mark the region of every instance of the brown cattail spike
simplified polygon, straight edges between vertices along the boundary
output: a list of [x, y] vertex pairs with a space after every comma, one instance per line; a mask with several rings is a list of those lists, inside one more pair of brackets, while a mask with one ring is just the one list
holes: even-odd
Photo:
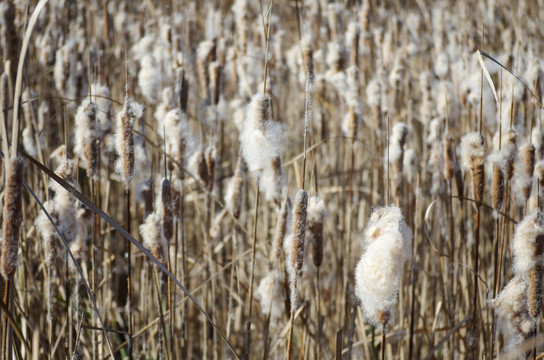
[[18, 245], [20, 233], [20, 227], [22, 220], [22, 185], [23, 165], [20, 159], [16, 158], [11, 158], [5, 161], [5, 171], [6, 177], [5, 194], [3, 212], [3, 235], [0, 270], [2, 275], [7, 281], [15, 273], [18, 257]]
[[206, 186], [209, 192], [213, 190], [215, 173], [215, 168], [217, 153], [215, 147], [211, 146], [206, 149], [205, 154], [206, 174], [207, 172], [206, 181]]
[[241, 155], [240, 157], [239, 155], [237, 163], [233, 180], [232, 204], [232, 211], [234, 218], [238, 219], [240, 216], [242, 201], [242, 194], [241, 190], [243, 185], [243, 178], [242, 174], [244, 170], [244, 163]]
[[293, 234], [293, 238], [291, 260], [291, 265], [297, 272], [302, 269], [304, 257], [304, 247], [306, 227], [307, 217], [308, 194], [303, 188], [296, 193], [295, 200]]
[[174, 204], [173, 200], [171, 184], [168, 179], [164, 178], [161, 185], [161, 201], [162, 219], [161, 217], [162, 225], [162, 229], [164, 237], [167, 241], [171, 240], [174, 234]]
[[307, 222], [307, 237], [312, 245], [311, 252], [313, 261], [315, 266], [318, 267], [322, 264], [323, 258], [323, 233], [324, 211], [324, 205], [323, 200], [316, 196], [312, 196], [309, 200]]
[[288, 215], [291, 207], [291, 203], [288, 197], [286, 196], [282, 204], [279, 212], [275, 230], [273, 246], [273, 251], [271, 252], [272, 260], [280, 258], [283, 247], [283, 243], [284, 239], [287, 229], [287, 225]]
[[502, 209], [503, 202], [504, 198], [504, 175], [501, 169], [496, 165], [493, 168], [493, 207], [496, 211]]
[[389, 323], [391, 316], [390, 312], [388, 311], [383, 311], [385, 312], [379, 311], [378, 312], [378, 316], [379, 320], [384, 327]]
[[531, 316], [536, 319], [540, 316], [542, 307], [543, 289], [543, 285], [544, 265], [542, 262], [541, 258], [544, 253], [544, 235], [540, 234], [535, 238], [534, 252], [535, 250], [534, 256], [537, 260], [535, 265], [529, 272], [529, 281], [528, 298], [529, 312]]
[[[522, 146], [519, 151], [519, 156], [524, 168], [525, 174], [529, 179], [532, 179], [535, 163], [535, 147], [530, 142], [529, 144]], [[522, 187], [523, 195], [527, 200], [530, 196], [532, 187], [532, 181], [526, 181]]]
[[455, 154], [455, 149], [451, 135], [447, 132], [444, 137], [444, 178], [448, 180], [452, 179], [454, 175], [455, 171], [455, 161], [456, 163]]
[[134, 173], [134, 165], [135, 161], [134, 152], [134, 139], [133, 130], [135, 123], [143, 114], [143, 106], [127, 98], [122, 111], [118, 114], [117, 119], [116, 139], [117, 145], [117, 151], [120, 157], [120, 160], [118, 164], [118, 170], [122, 177], [127, 187], [129, 187]]

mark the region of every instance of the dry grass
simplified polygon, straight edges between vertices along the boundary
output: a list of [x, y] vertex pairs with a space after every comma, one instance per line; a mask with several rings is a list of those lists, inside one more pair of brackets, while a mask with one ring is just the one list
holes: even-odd
[[[544, 351], [541, 323], [544, 225], [541, 212], [544, 135], [541, 113], [544, 88], [544, 13], [540, 1], [501, 2], [487, 1], [305, 1], [221, 1], [169, 2], [164, 0], [67, 2], [6, 0], [0, 4], [0, 53], [3, 72], [0, 83], [2, 157], [0, 161], [0, 200], [3, 229], [0, 289], [0, 359], [122, 358], [209, 359], [237, 358], [254, 359], [378, 359], [537, 357]], [[375, 270], [401, 269], [397, 295], [386, 300], [394, 306], [366, 318], [355, 292], [355, 267], [368, 247], [364, 238], [384, 239], [395, 225], [373, 230], [371, 213], [394, 204], [400, 208], [403, 221], [413, 234], [410, 261]], [[526, 233], [528, 246], [513, 245], [515, 234]], [[303, 203], [294, 198], [298, 191], [305, 193]], [[528, 261], [522, 272], [515, 261]]]

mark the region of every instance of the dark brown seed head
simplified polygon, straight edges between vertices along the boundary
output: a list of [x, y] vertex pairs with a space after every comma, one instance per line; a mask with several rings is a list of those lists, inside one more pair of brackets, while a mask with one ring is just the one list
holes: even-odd
[[162, 217], [162, 226], [164, 238], [168, 241], [170, 241], [174, 234], [174, 205], [171, 185], [168, 179], [164, 178], [161, 185], [161, 195]]
[[503, 202], [504, 198], [504, 175], [500, 168], [496, 164], [493, 168], [493, 207], [496, 211], [502, 209]]
[[20, 234], [20, 227], [22, 220], [22, 185], [23, 165], [21, 160], [17, 158], [11, 158], [5, 161], [5, 194], [3, 212], [3, 236], [0, 269], [2, 276], [7, 280], [15, 273], [18, 257], [18, 245]]
[[455, 149], [451, 135], [446, 134], [444, 138], [444, 178], [449, 180], [453, 178], [455, 170], [455, 161], [456, 163], [455, 154]]

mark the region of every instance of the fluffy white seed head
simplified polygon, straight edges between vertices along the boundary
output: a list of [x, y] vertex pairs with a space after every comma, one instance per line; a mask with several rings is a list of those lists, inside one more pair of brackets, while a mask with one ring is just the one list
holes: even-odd
[[511, 249], [513, 254], [513, 270], [516, 275], [521, 278], [527, 280], [529, 275], [529, 271], [533, 269], [536, 265], [540, 265], [544, 264], [544, 256], [542, 253], [542, 249], [544, 238], [544, 215], [539, 211], [534, 211], [526, 216], [521, 222], [517, 224], [511, 245]]
[[275, 158], [280, 156], [283, 144], [286, 126], [269, 118], [269, 99], [265, 96], [261, 94], [255, 94], [248, 107], [243, 129], [240, 135], [240, 139], [242, 148], [242, 154], [250, 171], [262, 170], [269, 166]]
[[528, 283], [524, 280], [518, 277], [514, 277], [498, 295], [495, 299], [491, 300], [490, 303], [494, 309], [498, 317], [498, 323], [500, 331], [508, 338], [508, 347], [516, 346], [522, 343], [527, 336], [531, 333], [533, 326], [533, 322], [529, 314], [527, 299], [528, 295]]
[[485, 151], [485, 142], [483, 137], [480, 133], [476, 132], [471, 132], [462, 137], [460, 145], [460, 153], [461, 163], [464, 168], [468, 170], [474, 169], [480, 165], [483, 165], [484, 161]]
[[376, 326], [382, 326], [383, 316], [380, 320], [380, 314], [388, 314], [392, 317], [396, 303], [400, 282], [403, 272], [403, 263], [411, 257], [411, 250], [412, 232], [406, 224], [399, 208], [393, 205], [374, 209], [364, 232], [363, 247], [363, 253], [355, 271], [355, 294], [361, 302], [363, 313], [368, 322]]

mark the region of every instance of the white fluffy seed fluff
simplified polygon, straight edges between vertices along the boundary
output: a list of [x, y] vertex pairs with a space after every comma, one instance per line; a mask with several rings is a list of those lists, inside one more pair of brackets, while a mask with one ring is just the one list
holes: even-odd
[[380, 106], [381, 104], [381, 87], [380, 82], [378, 78], [373, 78], [368, 84], [366, 88], [366, 98], [368, 105], [372, 107], [375, 106]]
[[280, 320], [285, 313], [285, 302], [283, 296], [285, 278], [283, 272], [277, 271], [269, 271], [260, 282], [256, 290], [255, 297], [260, 303], [262, 313], [266, 315], [270, 314], [270, 322], [273, 324]]
[[250, 171], [262, 170], [271, 165], [273, 159], [280, 156], [284, 140], [285, 125], [284, 125], [269, 118], [269, 99], [265, 96], [261, 94], [255, 94], [249, 105], [240, 138], [242, 149], [242, 154]]
[[462, 166], [467, 170], [471, 170], [477, 166], [483, 164], [485, 153], [485, 144], [483, 136], [477, 132], [472, 132], [463, 136], [460, 143], [460, 158]]
[[408, 136], [409, 130], [408, 126], [403, 123], [398, 123], [393, 126], [390, 139], [389, 150], [389, 160], [392, 164], [402, 159], [403, 151], [403, 147], [406, 141], [406, 137]]
[[180, 165], [174, 164], [174, 172], [181, 178], [183, 178], [183, 172], [178, 166], [184, 166], [184, 156], [186, 145], [186, 139], [189, 135], [189, 126], [187, 122], [186, 115], [179, 109], [175, 109], [168, 112], [164, 120], [164, 132], [166, 136], [166, 153], [173, 157], [174, 160]]
[[363, 253], [355, 271], [355, 294], [361, 302], [363, 313], [367, 321], [376, 326], [381, 326], [380, 314], [387, 314], [392, 317], [396, 305], [400, 282], [403, 272], [403, 265], [411, 256], [411, 250], [412, 232], [408, 227], [399, 208], [392, 205], [387, 207], [376, 208], [372, 213], [364, 232], [363, 245]]
[[167, 246], [166, 241], [162, 235], [161, 222], [160, 217], [156, 214], [152, 213], [147, 216], [144, 224], [140, 225], [139, 229], [141, 234], [144, 241], [144, 246], [148, 248], [155, 258], [156, 257], [162, 264], [166, 264], [167, 254]]
[[490, 154], [488, 160], [493, 164], [498, 166], [505, 175], [509, 174], [511, 178], [511, 170], [513, 163], [515, 159], [517, 149], [516, 146], [516, 140], [517, 134], [512, 130], [508, 130], [501, 133], [501, 145], [499, 150], [499, 133], [497, 132], [494, 137], [493, 140], [495, 150]]
[[521, 222], [517, 224], [511, 244], [511, 248], [513, 255], [513, 270], [517, 277], [528, 281], [529, 273], [535, 266], [544, 264], [544, 255], [536, 256], [537, 246], [541, 246], [542, 236], [544, 236], [544, 215], [539, 211], [535, 211], [525, 216]]
[[[51, 222], [42, 210], [41, 210], [39, 214], [36, 218], [35, 223], [37, 228], [41, 235], [45, 258], [45, 262], [47, 266], [52, 266], [57, 252], [56, 243], [57, 239], [55, 230]], [[53, 217], [55, 212], [54, 205], [54, 201], [46, 201], [43, 205], [47, 212]]]
[[141, 63], [141, 68], [138, 75], [138, 84], [147, 102], [151, 103], [155, 103], [160, 93], [162, 80], [162, 75], [159, 67], [153, 55], [147, 54], [142, 58]]
[[419, 172], [418, 162], [418, 158], [417, 153], [411, 148], [406, 150], [405, 149], [403, 160], [403, 169], [406, 179], [408, 183], [413, 184], [416, 179]]
[[533, 323], [529, 313], [527, 300], [528, 294], [528, 283], [524, 280], [518, 277], [514, 277], [503, 289], [496, 298], [490, 301], [490, 303], [494, 309], [498, 317], [498, 326], [500, 330], [508, 339], [508, 347], [513, 347], [521, 344], [526, 337], [531, 333]]

